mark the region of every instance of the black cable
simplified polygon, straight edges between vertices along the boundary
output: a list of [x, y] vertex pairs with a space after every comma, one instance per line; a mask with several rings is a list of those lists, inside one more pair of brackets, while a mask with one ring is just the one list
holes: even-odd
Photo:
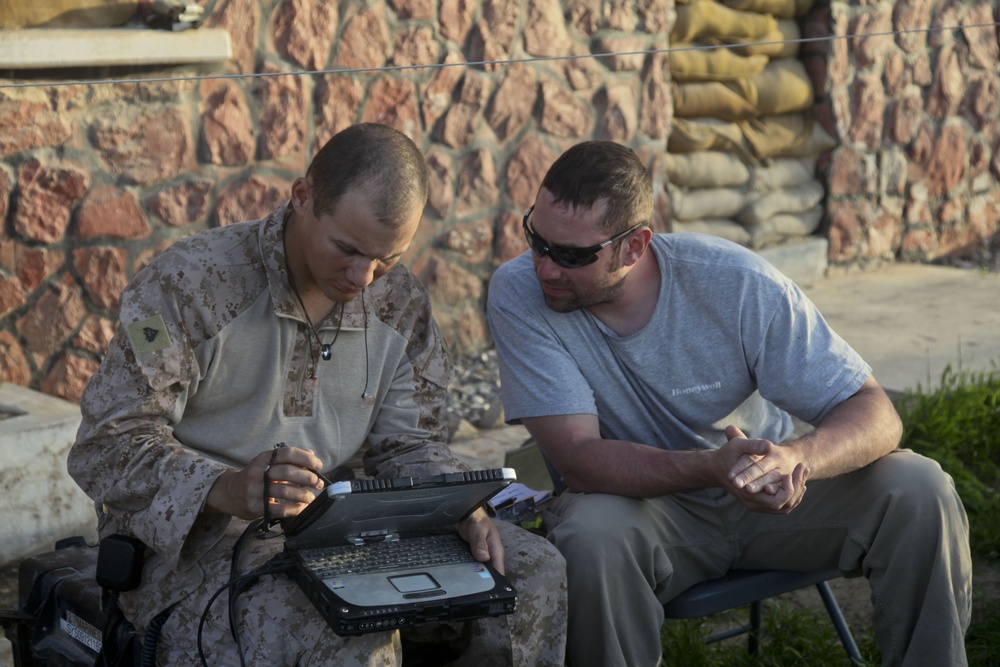
[[[214, 593], [209, 600], [201, 616], [196, 637], [197, 648], [201, 664], [207, 667], [208, 664], [203, 651], [203, 630], [211, 607], [222, 593], [236, 585], [247, 583], [251, 584], [262, 576], [287, 572], [292, 565], [292, 561], [281, 558], [284, 554], [278, 554], [278, 556], [272, 559], [256, 570], [247, 574], [239, 576], [227, 582]], [[240, 658], [242, 663], [244, 659], [241, 650]]]

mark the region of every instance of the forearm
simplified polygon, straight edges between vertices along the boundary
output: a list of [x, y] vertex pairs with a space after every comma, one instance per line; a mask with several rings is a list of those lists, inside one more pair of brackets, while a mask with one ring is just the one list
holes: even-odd
[[820, 479], [844, 474], [863, 467], [892, 451], [898, 446], [902, 432], [902, 427], [898, 414], [889, 398], [873, 379], [869, 378], [858, 392], [835, 408], [817, 427], [814, 431], [785, 445], [797, 450], [801, 458], [809, 466], [811, 479]]
[[601, 438], [596, 415], [565, 415], [522, 419], [523, 423], [560, 474], [567, 488], [579, 492], [599, 492], [641, 498], [721, 485], [720, 476], [729, 468], [720, 465], [721, 458], [715, 450], [670, 451], [639, 443]]

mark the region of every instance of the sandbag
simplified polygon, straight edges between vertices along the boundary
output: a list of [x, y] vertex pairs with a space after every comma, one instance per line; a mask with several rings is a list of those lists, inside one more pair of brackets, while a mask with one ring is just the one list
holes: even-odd
[[739, 92], [732, 85], [719, 82], [692, 82], [688, 83], [673, 83], [674, 117], [695, 117], [708, 116], [733, 121], [749, 119], [760, 115], [756, 108]]
[[757, 12], [748, 12], [736, 10], [711, 0], [694, 0], [689, 5], [676, 6], [676, 19], [670, 33], [670, 39], [672, 44], [687, 44], [696, 42], [705, 37], [714, 37], [743, 40], [755, 40], [777, 29], [776, 21], [773, 16]]
[[139, 4], [137, 0], [0, 0], [0, 29], [43, 27], [82, 28], [118, 26], [127, 23], [136, 13]]
[[813, 6], [813, 0], [721, 0], [728, 6], [736, 10], [769, 14], [778, 18], [788, 18], [804, 16]]
[[758, 164], [748, 169], [748, 189], [752, 191], [770, 191], [799, 185], [816, 179], [815, 168], [817, 160], [816, 155], [806, 157], [774, 158], [765, 163]]
[[803, 63], [795, 58], [786, 58], [771, 61], [759, 75], [750, 80], [750, 84], [754, 89], [756, 100], [751, 100], [760, 115], [778, 115], [811, 109], [815, 105], [813, 86]]
[[749, 145], [745, 140], [741, 124], [728, 122], [717, 119], [704, 117], [696, 119], [674, 118], [667, 144], [668, 153], [688, 153], [702, 151], [720, 151], [733, 153], [748, 164], [757, 161]]
[[734, 218], [748, 205], [748, 198], [746, 193], [738, 189], [732, 188], [703, 188], [687, 190], [676, 188], [669, 188], [668, 192], [671, 203], [672, 219], [680, 221], [690, 221], [709, 218]]
[[769, 33], [749, 42], [745, 40], [728, 41], [716, 37], [703, 39], [704, 43], [718, 45], [728, 45], [737, 55], [764, 55], [772, 59], [797, 57], [802, 43], [798, 41], [801, 37], [801, 31], [797, 21], [792, 19], [782, 19], [777, 21], [778, 27], [776, 31]]
[[745, 230], [750, 238], [749, 245], [757, 250], [764, 246], [778, 243], [791, 238], [807, 236], [812, 233], [818, 228], [824, 212], [824, 206], [818, 205], [806, 211], [796, 214], [781, 214], [758, 224], [746, 225]]
[[738, 123], [751, 154], [760, 159], [775, 157], [801, 157], [821, 154], [835, 146], [835, 140], [815, 121], [811, 112], [803, 112], [764, 117], [742, 121]]
[[701, 233], [725, 239], [743, 246], [748, 246], [751, 241], [750, 234], [745, 227], [731, 220], [719, 219], [684, 222], [675, 222], [673, 226], [673, 233]]
[[814, 94], [811, 82], [802, 63], [793, 58], [770, 61], [762, 72], [753, 78], [741, 78], [726, 82], [673, 83], [676, 116], [683, 117], [709, 116], [730, 121], [738, 121], [765, 115], [778, 115], [811, 109], [814, 105]]
[[826, 191], [823, 186], [818, 180], [812, 180], [797, 186], [751, 195], [746, 206], [742, 210], [737, 217], [738, 221], [744, 224], [760, 224], [780, 214], [798, 214], [809, 210], [821, 202]]
[[763, 71], [769, 60], [767, 56], [761, 55], [740, 56], [727, 48], [700, 48], [676, 50], [671, 52], [668, 59], [670, 72], [675, 81], [728, 81], [755, 76]]
[[665, 158], [665, 170], [668, 183], [687, 188], [706, 188], [739, 187], [749, 182], [751, 174], [750, 168], [734, 154], [720, 151], [705, 151], [681, 154], [666, 153]]

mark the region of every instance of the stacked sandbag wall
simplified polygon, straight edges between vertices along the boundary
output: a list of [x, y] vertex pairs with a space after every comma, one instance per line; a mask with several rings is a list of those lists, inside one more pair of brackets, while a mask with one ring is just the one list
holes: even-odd
[[829, 134], [815, 121], [815, 97], [811, 80], [798, 56], [800, 33], [798, 19], [810, 11], [812, 0], [679, 0], [676, 7], [677, 18], [671, 32], [670, 72], [673, 80], [674, 120], [668, 142], [666, 170], [674, 231], [694, 231], [713, 234], [756, 249], [815, 232], [823, 219], [825, 190], [815, 173], [816, 159], [835, 144]]

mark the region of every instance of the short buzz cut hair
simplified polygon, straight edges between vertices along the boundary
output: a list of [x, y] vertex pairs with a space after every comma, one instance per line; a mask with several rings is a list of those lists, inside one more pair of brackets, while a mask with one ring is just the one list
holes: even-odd
[[617, 143], [608, 141], [589, 141], [575, 145], [563, 153], [550, 167], [540, 186], [553, 195], [555, 203], [572, 208], [590, 208], [604, 200], [607, 205], [606, 213], [599, 225], [600, 230], [609, 234], [617, 234], [638, 223], [650, 224], [653, 213], [653, 187], [650, 173], [631, 149]]
[[411, 139], [397, 130], [381, 124], [364, 123], [351, 126], [337, 133], [323, 146], [310, 163], [306, 173], [314, 200], [313, 214], [319, 216], [331, 212], [342, 197], [355, 186], [364, 186], [376, 217], [384, 224], [394, 227], [401, 226], [416, 205], [421, 211], [428, 198], [428, 170], [423, 155]]

